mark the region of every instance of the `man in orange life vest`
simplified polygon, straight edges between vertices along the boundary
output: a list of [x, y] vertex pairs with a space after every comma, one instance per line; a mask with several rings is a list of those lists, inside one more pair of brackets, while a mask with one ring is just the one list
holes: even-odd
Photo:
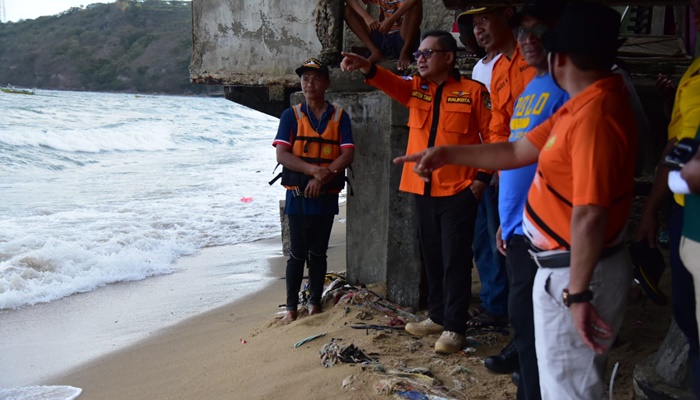
[[343, 189], [345, 181], [345, 168], [351, 164], [354, 154], [354, 147], [349, 116], [340, 108], [325, 101], [325, 93], [330, 84], [329, 70], [321, 61], [311, 58], [295, 70], [301, 79], [301, 87], [306, 101], [284, 111], [281, 117], [277, 135], [273, 143], [276, 148], [277, 162], [283, 166], [282, 183], [287, 188], [285, 212], [288, 216], [290, 235], [290, 253], [286, 268], [287, 313], [280, 321], [286, 323], [297, 319], [298, 296], [303, 278], [304, 264], [308, 265], [310, 294], [308, 312], [312, 315], [321, 311], [320, 301], [327, 267], [326, 254], [334, 217], [339, 212], [338, 193]]
[[[412, 164], [404, 167], [399, 190], [414, 194], [417, 215], [419, 244], [427, 277], [429, 318], [420, 323], [408, 323], [405, 331], [415, 335], [442, 334], [434, 346], [437, 353], [452, 353], [461, 350], [466, 342], [465, 336], [470, 294], [472, 252], [471, 248], [477, 204], [485, 187], [491, 180], [491, 172], [467, 167], [451, 166], [436, 172], [431, 182], [427, 184], [411, 172]], [[356, 54], [342, 53], [345, 57], [341, 63], [342, 70], [359, 70], [365, 74], [367, 83], [380, 89], [409, 109], [409, 134], [407, 152], [411, 153], [438, 145], [455, 144], [481, 144], [480, 133], [489, 141], [490, 101], [488, 91], [483, 84], [462, 77], [454, 67], [457, 47], [455, 39], [448, 31], [429, 31], [424, 33], [419, 49], [414, 55], [417, 60], [419, 75], [411, 77], [400, 77]]]

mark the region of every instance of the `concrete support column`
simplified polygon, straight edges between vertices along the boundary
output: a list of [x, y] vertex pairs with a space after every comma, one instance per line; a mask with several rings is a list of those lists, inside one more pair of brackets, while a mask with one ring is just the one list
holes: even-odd
[[[408, 136], [407, 120], [409, 112], [406, 108], [379, 91], [365, 92], [326, 92], [326, 100], [343, 108], [351, 118], [354, 140], [356, 147], [352, 171], [348, 171], [354, 195], [350, 195], [350, 187], [346, 188], [347, 192], [346, 258], [348, 283], [355, 285], [377, 283], [386, 285], [388, 299], [401, 305], [415, 308], [419, 307], [422, 268], [417, 241], [413, 196], [398, 191], [402, 167], [392, 163], [393, 158], [405, 154]], [[302, 93], [298, 92], [291, 96], [290, 104], [297, 104], [303, 101]]]
[[417, 241], [414, 211], [413, 196], [398, 191], [402, 167], [391, 163], [394, 157], [405, 154], [408, 135], [406, 124], [408, 116], [407, 109], [381, 92], [375, 91], [362, 93], [327, 93], [328, 100], [343, 107], [351, 117], [356, 148], [353, 166], [354, 175], [349, 171], [354, 196], [347, 196], [347, 274], [350, 284], [369, 283], [386, 283], [388, 299], [404, 306], [418, 307], [420, 298], [421, 266]]
[[340, 54], [343, 43], [343, 37], [344, 23], [343, 14], [344, 0], [317, 0], [317, 5], [314, 12], [316, 33], [322, 48], [319, 58], [325, 63], [333, 65], [338, 64], [342, 58]]
[[688, 341], [674, 320], [672, 321], [664, 341], [657, 352], [635, 366], [633, 374], [633, 381], [635, 392], [635, 399], [640, 400], [690, 400], [695, 399], [692, 389], [692, 377], [688, 360]]

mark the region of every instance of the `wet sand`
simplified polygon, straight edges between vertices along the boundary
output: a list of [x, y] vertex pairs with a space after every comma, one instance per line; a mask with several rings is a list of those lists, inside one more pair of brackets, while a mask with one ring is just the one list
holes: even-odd
[[[280, 281], [279, 263], [282, 258], [281, 245], [279, 238], [250, 243], [205, 249], [200, 254], [180, 260], [176, 265], [177, 272], [140, 281], [109, 285], [90, 292], [71, 296], [53, 302], [0, 313], [0, 339], [2, 350], [0, 354], [0, 388], [42, 384], [52, 377], [91, 361], [99, 362], [109, 354], [159, 334], [180, 322], [235, 301], [239, 301]], [[269, 295], [283, 302], [284, 293]]]

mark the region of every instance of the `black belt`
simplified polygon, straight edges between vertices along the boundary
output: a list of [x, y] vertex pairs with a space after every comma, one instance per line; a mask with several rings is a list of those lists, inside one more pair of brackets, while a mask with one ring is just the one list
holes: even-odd
[[[554, 252], [551, 254], [547, 254], [539, 255], [539, 254], [548, 252], [536, 251], [538, 250], [530, 252], [532, 258], [540, 268], [560, 268], [569, 267], [571, 264], [571, 252], [569, 251]], [[611, 256], [621, 251], [624, 247], [623, 243], [618, 244], [607, 248], [602, 249], [600, 258], [601, 260]]]

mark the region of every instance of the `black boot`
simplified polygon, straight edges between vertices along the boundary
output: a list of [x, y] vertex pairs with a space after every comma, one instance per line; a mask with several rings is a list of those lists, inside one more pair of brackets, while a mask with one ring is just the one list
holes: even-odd
[[494, 372], [500, 374], [511, 374], [519, 368], [519, 360], [517, 351], [512, 340], [501, 352], [500, 354], [487, 357], [484, 362], [485, 367]]
[[519, 386], [521, 375], [518, 369], [511, 374], [511, 379], [512, 383], [516, 386]]

